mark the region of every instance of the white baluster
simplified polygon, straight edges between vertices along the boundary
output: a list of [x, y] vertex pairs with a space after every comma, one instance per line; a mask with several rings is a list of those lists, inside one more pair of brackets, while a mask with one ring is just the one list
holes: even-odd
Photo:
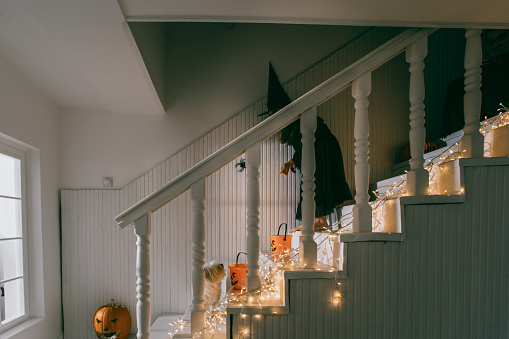
[[150, 282], [149, 278], [150, 274], [150, 261], [149, 246], [150, 244], [149, 237], [151, 233], [151, 215], [150, 213], [143, 216], [135, 221], [135, 227], [134, 231], [137, 238], [136, 244], [137, 248], [136, 269], [137, 279], [136, 284], [137, 282], [137, 302], [136, 309], [137, 325], [138, 329], [137, 338], [142, 339], [149, 339], [150, 337], [151, 314], [150, 303]]
[[300, 247], [301, 265], [305, 268], [315, 268], [317, 264], [317, 245], [314, 239], [315, 201], [314, 202], [315, 191], [314, 175], [316, 163], [315, 160], [315, 149], [314, 145], [315, 137], [315, 133], [317, 125], [317, 107], [313, 106], [305, 111], [301, 117], [302, 149], [301, 171], [302, 175], [302, 201], [301, 205], [302, 221], [302, 240]]
[[193, 267], [192, 274], [192, 288], [193, 294], [191, 314], [191, 332], [193, 335], [200, 331], [203, 327], [205, 318], [204, 294], [205, 278], [204, 267], [205, 251], [205, 225], [204, 216], [205, 182], [205, 178], [201, 178], [191, 186], [191, 195], [193, 210], [192, 237], [192, 263]]
[[368, 185], [369, 181], [369, 171], [370, 169], [368, 161], [369, 157], [369, 143], [368, 139], [369, 133], [368, 104], [369, 105], [368, 97], [371, 91], [371, 72], [367, 72], [352, 82], [352, 95], [355, 99], [355, 121], [354, 125], [355, 149], [355, 159], [356, 163], [354, 168], [356, 193], [355, 198], [356, 203], [353, 209], [353, 233], [372, 232], [372, 209], [369, 203]]
[[246, 211], [247, 223], [247, 268], [248, 272], [247, 277], [247, 290], [251, 291], [261, 286], [261, 281], [259, 273], [259, 253], [260, 249], [259, 226], [259, 218], [260, 196], [259, 179], [260, 175], [259, 170], [261, 159], [261, 143], [257, 142], [246, 150], [246, 162], [247, 192], [246, 201], [247, 207]]
[[407, 190], [409, 196], [426, 195], [429, 193], [429, 173], [424, 167], [424, 148], [426, 132], [424, 125], [425, 121], [424, 99], [425, 97], [424, 70], [424, 63], [423, 61], [427, 54], [428, 48], [428, 44], [427, 37], [423, 37], [407, 47], [406, 54], [406, 61], [410, 64], [409, 68], [410, 72], [410, 87], [409, 91], [410, 109], [410, 124], [411, 128], [409, 134], [411, 153], [410, 168], [412, 169], [407, 174]]
[[464, 83], [465, 87], [464, 106], [464, 114], [465, 120], [464, 135], [460, 142], [460, 150], [463, 152], [461, 157], [474, 158], [483, 158], [484, 138], [479, 130], [481, 126], [479, 122], [481, 107], [481, 99], [482, 95], [480, 90], [481, 82], [482, 45], [481, 40], [481, 29], [467, 29], [465, 34], [466, 40], [465, 59], [464, 63], [465, 69], [465, 78]]

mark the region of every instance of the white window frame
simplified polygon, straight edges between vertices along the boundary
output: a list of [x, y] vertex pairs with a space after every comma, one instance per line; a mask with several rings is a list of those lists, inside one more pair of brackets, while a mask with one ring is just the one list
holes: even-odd
[[23, 287], [24, 293], [23, 297], [24, 305], [24, 314], [21, 316], [5, 323], [0, 322], [0, 334], [17, 325], [29, 319], [30, 315], [30, 297], [29, 293], [30, 289], [29, 264], [28, 234], [27, 211], [27, 167], [28, 169], [27, 163], [29, 158], [27, 155], [28, 149], [20, 145], [10, 142], [0, 136], [0, 153], [20, 160], [21, 184], [21, 194], [22, 214], [21, 212], [22, 220], [22, 245], [23, 249], [22, 253], [23, 257]]

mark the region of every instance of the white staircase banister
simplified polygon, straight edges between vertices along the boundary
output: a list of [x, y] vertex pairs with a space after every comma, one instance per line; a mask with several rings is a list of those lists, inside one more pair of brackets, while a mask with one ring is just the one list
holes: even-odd
[[191, 186], [191, 196], [193, 208], [192, 233], [192, 288], [193, 294], [191, 314], [191, 334], [195, 335], [202, 329], [204, 324], [206, 311], [204, 303], [205, 274], [204, 270], [205, 261], [205, 219], [204, 214], [205, 208], [204, 204], [205, 198], [205, 179], [201, 178]]
[[315, 133], [317, 126], [317, 106], [313, 106], [302, 114], [300, 122], [300, 128], [302, 135], [302, 158], [301, 165], [302, 181], [301, 190], [302, 200], [301, 204], [302, 222], [302, 239], [300, 243], [300, 262], [302, 267], [313, 269], [317, 267], [317, 244], [314, 239], [314, 224], [316, 207], [315, 204], [315, 172], [316, 168], [315, 153]]
[[372, 80], [371, 72], [367, 72], [353, 82], [352, 87], [352, 95], [355, 99], [355, 111], [354, 132], [355, 144], [354, 142], [355, 163], [354, 167], [356, 192], [355, 197], [356, 202], [353, 208], [353, 213], [352, 228], [354, 233], [368, 233], [372, 231], [372, 208], [369, 202], [369, 191], [368, 193], [370, 168], [369, 161], [369, 123], [368, 110], [369, 102], [368, 97], [371, 91], [372, 85], [371, 78]]
[[260, 185], [259, 180], [260, 176], [261, 150], [261, 143], [257, 142], [246, 150], [246, 202], [247, 248], [247, 268], [248, 272], [247, 277], [247, 290], [250, 291], [257, 289], [261, 286], [259, 259], [260, 245], [259, 227], [260, 191]]
[[424, 167], [424, 149], [426, 136], [425, 121], [425, 108], [424, 101], [425, 97], [424, 60], [428, 52], [428, 37], [424, 37], [408, 46], [406, 52], [406, 61], [410, 64], [409, 68], [410, 74], [409, 98], [410, 104], [410, 126], [409, 137], [411, 153], [410, 165], [411, 169], [407, 174], [407, 191], [409, 196], [422, 195], [429, 195], [429, 173]]
[[137, 278], [136, 283], [137, 300], [136, 309], [137, 329], [138, 327], [137, 338], [142, 339], [150, 339], [151, 310], [150, 301], [150, 247], [151, 221], [151, 217], [150, 213], [138, 219], [135, 222], [134, 232], [137, 238], [136, 243], [137, 250], [136, 265], [136, 274]]
[[473, 158], [483, 158], [484, 144], [484, 137], [480, 132], [480, 125], [479, 118], [481, 110], [482, 93], [481, 88], [482, 78], [481, 74], [482, 54], [481, 29], [467, 29], [465, 34], [466, 40], [464, 68], [465, 66], [464, 84], [465, 88], [464, 103], [464, 135], [460, 142], [460, 149], [462, 152], [462, 157]]
[[166, 185], [131, 207], [115, 218], [121, 228], [125, 228], [134, 223], [134, 221], [147, 214], [156, 210], [186, 190], [195, 182], [201, 178], [209, 175], [242, 153], [256, 142], [262, 141], [271, 136], [295, 120], [305, 111], [311, 107], [319, 104], [350, 86], [351, 82], [366, 72], [374, 70], [400, 53], [410, 44], [425, 36], [430, 35], [435, 29], [422, 29], [412, 28], [406, 30], [324, 82], [297, 99], [278, 112], [235, 139], [170, 182]]

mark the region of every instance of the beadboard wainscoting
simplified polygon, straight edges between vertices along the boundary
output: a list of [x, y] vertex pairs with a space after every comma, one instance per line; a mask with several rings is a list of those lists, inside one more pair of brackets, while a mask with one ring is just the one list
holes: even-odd
[[[66, 338], [90, 338], [94, 336], [92, 318], [96, 309], [113, 298], [128, 308], [134, 318], [136, 307], [136, 240], [132, 230], [122, 231], [115, 222], [115, 216], [153, 192], [261, 121], [257, 115], [265, 110], [265, 100], [260, 100], [120, 190], [61, 190], [63, 303]], [[191, 200], [187, 192], [152, 214], [151, 257], [151, 308], [153, 321], [161, 313], [184, 313], [191, 299]], [[370, 99], [370, 181], [374, 182], [391, 176], [391, 166], [398, 162], [399, 149], [408, 142], [408, 66], [402, 55], [373, 72], [373, 87]], [[236, 164], [244, 155], [240, 156], [206, 179], [205, 221], [207, 237], [205, 245], [206, 261], [219, 260], [226, 265], [233, 263], [238, 252], [246, 250], [245, 204], [246, 183], [245, 172], [237, 172]], [[275, 135], [262, 143], [262, 161], [260, 169], [260, 235], [262, 251], [269, 251], [269, 234], [275, 234], [280, 223], [287, 222], [290, 228], [295, 226], [295, 209], [299, 199], [300, 173], [285, 177], [277, 174], [281, 165], [291, 157], [294, 151], [279, 143], [279, 136]], [[291, 98], [297, 98], [401, 31], [393, 28], [377, 28], [371, 30], [296, 77], [285, 85]], [[317, 109], [341, 144], [348, 184], [354, 190], [354, 108], [351, 90], [347, 89], [321, 104]], [[463, 40], [463, 31], [445, 30], [430, 37], [430, 42], [443, 47]], [[444, 93], [447, 81], [457, 75], [442, 65], [446, 59], [438, 59], [434, 62], [445, 71], [427, 79], [427, 87], [440, 83]], [[136, 331], [134, 321], [132, 331]]]
[[438, 338], [506, 338], [508, 333], [509, 315], [509, 246], [509, 212], [506, 206], [509, 195], [509, 166], [464, 167], [465, 203], [451, 204], [405, 205], [405, 241], [400, 243], [348, 243], [348, 284], [344, 299], [347, 310], [341, 319], [342, 338], [413, 338], [417, 339]]
[[[509, 169], [506, 159], [505, 166], [465, 166], [464, 178], [466, 197], [464, 203], [426, 203], [424, 197], [422, 204], [405, 204], [405, 242], [353, 242], [345, 244], [348, 252], [347, 278], [338, 280], [341, 284], [338, 288], [334, 279], [311, 279], [289, 280], [289, 314], [232, 315], [232, 339], [244, 332], [250, 339], [295, 339], [318, 338], [367, 339], [399, 339], [460, 338], [468, 339], [489, 338], [506, 339], [509, 332], [509, 229], [509, 211], [506, 206], [509, 195]], [[342, 297], [339, 303], [335, 303], [338, 290]]]

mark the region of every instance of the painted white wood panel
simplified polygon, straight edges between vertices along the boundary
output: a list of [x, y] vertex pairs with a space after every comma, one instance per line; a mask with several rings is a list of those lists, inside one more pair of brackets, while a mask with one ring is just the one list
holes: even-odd
[[232, 338], [239, 338], [241, 332], [249, 333], [249, 335], [242, 336], [242, 338], [262, 338], [266, 339], [273, 338], [293, 338], [297, 339], [320, 338], [339, 338], [332, 330], [336, 330], [340, 327], [335, 324], [341, 311], [341, 305], [337, 305], [333, 303], [333, 294], [335, 286], [334, 279], [295, 279], [289, 280], [290, 298], [290, 314], [275, 315], [265, 314], [261, 316], [253, 315], [247, 315], [243, 317], [240, 315], [232, 315]]
[[[134, 319], [136, 300], [135, 260], [136, 256], [135, 236], [132, 231], [121, 231], [114, 221], [114, 217], [250, 128], [262, 120], [256, 115], [264, 110], [265, 100], [260, 100], [159, 165], [121, 190], [61, 190], [62, 210], [63, 301], [66, 338], [93, 338], [92, 318], [96, 308], [113, 298], [128, 307]], [[191, 199], [188, 191], [153, 214], [150, 257], [151, 263], [151, 297], [152, 319], [161, 313], [184, 313], [191, 300]], [[370, 151], [371, 175], [372, 181], [390, 177], [390, 166], [397, 162], [398, 147], [408, 141], [407, 67], [403, 57], [398, 57], [373, 72], [373, 89], [370, 99], [370, 123], [373, 140]], [[206, 179], [205, 223], [206, 227], [205, 261], [218, 259], [226, 265], [233, 263], [238, 252], [246, 250], [245, 172], [236, 172], [234, 160]], [[290, 228], [295, 226], [295, 210], [300, 197], [299, 193], [300, 173], [285, 176], [277, 175], [280, 165], [292, 157], [293, 150], [280, 144], [277, 134], [262, 143], [260, 227], [261, 251], [269, 251], [269, 234], [275, 234], [280, 223], [287, 222]], [[399, 29], [372, 29], [364, 36], [341, 49], [286, 84], [290, 97], [296, 98], [367, 53], [397, 33]], [[353, 192], [354, 187], [353, 170], [353, 102], [350, 91], [346, 90], [320, 105], [317, 110], [341, 143], [347, 178]], [[387, 133], [387, 123], [402, 133]], [[134, 321], [132, 331], [136, 331]]]
[[[62, 223], [62, 235], [63, 293], [65, 301], [64, 306], [65, 336], [72, 338], [90, 338], [95, 335], [92, 321], [96, 309], [113, 298], [119, 303], [123, 304], [133, 313], [136, 305], [135, 290], [136, 283], [135, 268], [135, 237], [133, 232], [118, 232], [118, 227], [114, 221], [114, 217], [122, 210], [120, 202], [120, 191], [108, 190], [101, 191], [95, 190], [77, 190], [75, 191], [62, 191]], [[129, 296], [122, 291], [132, 291]]]
[[[334, 279], [311, 279], [291, 280], [288, 287], [290, 292], [290, 315], [264, 315], [258, 321], [247, 315], [245, 322], [249, 324], [252, 335], [242, 338], [258, 338], [262, 332], [265, 339], [308, 338], [338, 338], [361, 339], [365, 338], [402, 339], [495, 338], [500, 339], [509, 337], [509, 247], [509, 212], [505, 207], [509, 194], [509, 166], [500, 166], [465, 167], [465, 180], [466, 202], [461, 204], [448, 204], [406, 205], [406, 242], [368, 242], [348, 243], [348, 267], [347, 278], [341, 281], [343, 296], [340, 305], [331, 306]], [[240, 329], [238, 315], [233, 315], [233, 338], [237, 338]]]

